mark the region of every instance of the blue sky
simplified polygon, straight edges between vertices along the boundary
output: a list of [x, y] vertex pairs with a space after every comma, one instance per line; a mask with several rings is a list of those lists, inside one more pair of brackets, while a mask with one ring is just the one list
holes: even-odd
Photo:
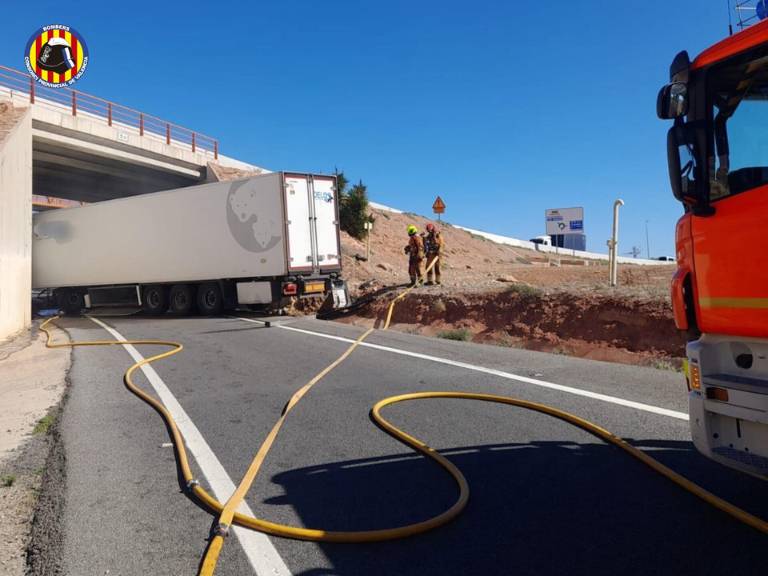
[[655, 93], [667, 79], [669, 62], [680, 48], [695, 54], [727, 34], [726, 0], [532, 1], [371, 0], [367, 1], [301, 0], [262, 2], [51, 2], [11, 2], [3, 7], [4, 33], [0, 38], [0, 64], [22, 69], [24, 44], [37, 27], [54, 22], [73, 26], [84, 36], [90, 51], [90, 65], [78, 88], [215, 136], [221, 141], [221, 153], [272, 169], [330, 172], [338, 165], [352, 180], [364, 179], [372, 200], [426, 215], [437, 193], [447, 202], [446, 221], [523, 238], [544, 233], [544, 209], [584, 205], [589, 249], [605, 252], [613, 199], [624, 198], [620, 240], [622, 253], [637, 245], [645, 251], [645, 221], [649, 220], [652, 256], [674, 253], [674, 224], [682, 210], [669, 191], [665, 154], [666, 123], [655, 119]]

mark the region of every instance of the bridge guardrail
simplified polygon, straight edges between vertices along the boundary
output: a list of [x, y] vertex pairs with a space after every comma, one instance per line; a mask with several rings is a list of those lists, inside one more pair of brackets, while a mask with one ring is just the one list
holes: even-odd
[[95, 117], [105, 121], [107, 125], [136, 130], [140, 136], [151, 135], [158, 136], [165, 139], [166, 144], [178, 144], [189, 146], [193, 152], [202, 151], [213, 152], [214, 159], [218, 159], [218, 140], [198, 132], [145, 113], [68, 87], [56, 88], [49, 88], [38, 83], [27, 73], [0, 65], [0, 85], [13, 93], [26, 96], [31, 104], [53, 103], [57, 109], [70, 109], [73, 116], [83, 113], [91, 118]]

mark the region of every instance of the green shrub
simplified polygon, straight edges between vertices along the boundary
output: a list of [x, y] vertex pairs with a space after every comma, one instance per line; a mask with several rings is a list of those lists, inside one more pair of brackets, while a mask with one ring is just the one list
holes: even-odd
[[650, 364], [650, 366], [658, 370], [664, 370], [683, 373], [682, 361], [679, 360], [675, 361], [671, 359], [654, 359]]
[[460, 341], [469, 341], [472, 339], [472, 335], [471, 331], [465, 328], [461, 328], [463, 329], [445, 330], [438, 332], [437, 337], [439, 338]]
[[510, 285], [507, 291], [519, 294], [522, 298], [533, 298], [538, 297], [542, 295], [542, 291], [535, 287], [525, 284], [519, 283], [515, 283]]
[[54, 417], [50, 415], [46, 415], [37, 422], [33, 430], [33, 434], [46, 434], [49, 430], [54, 421]]
[[12, 474], [8, 474], [0, 477], [0, 486], [5, 487], [10, 487], [14, 484], [16, 480], [16, 476]]

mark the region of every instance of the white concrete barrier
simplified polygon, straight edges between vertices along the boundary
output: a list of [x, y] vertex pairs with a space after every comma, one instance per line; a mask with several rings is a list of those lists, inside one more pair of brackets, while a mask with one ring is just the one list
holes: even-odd
[[[608, 255], [606, 254], [560, 248], [538, 244], [528, 241], [486, 232], [457, 225], [451, 225], [454, 227], [485, 238], [497, 243], [541, 252], [557, 254], [563, 257], [573, 257], [593, 260], [608, 261]], [[668, 265], [672, 262], [618, 256], [619, 263], [642, 265]], [[380, 210], [402, 214], [403, 211], [373, 202], [369, 202], [370, 207]]]

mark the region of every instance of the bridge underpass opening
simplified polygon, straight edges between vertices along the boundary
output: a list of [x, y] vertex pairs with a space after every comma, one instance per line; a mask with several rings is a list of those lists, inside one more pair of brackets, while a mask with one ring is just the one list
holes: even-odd
[[0, 66], [0, 216], [3, 221], [0, 234], [0, 341], [27, 328], [30, 321], [32, 211], [108, 200], [199, 184], [217, 175], [210, 176], [208, 166], [211, 161], [245, 170], [260, 169], [219, 155], [218, 141], [208, 136], [134, 109], [68, 88], [52, 89], [36, 84], [27, 73]]
[[139, 163], [135, 160], [121, 159], [93, 153], [85, 149], [72, 148], [55, 142], [33, 137], [33, 195], [90, 203], [194, 185], [204, 181], [206, 169], [198, 166], [176, 171]]

